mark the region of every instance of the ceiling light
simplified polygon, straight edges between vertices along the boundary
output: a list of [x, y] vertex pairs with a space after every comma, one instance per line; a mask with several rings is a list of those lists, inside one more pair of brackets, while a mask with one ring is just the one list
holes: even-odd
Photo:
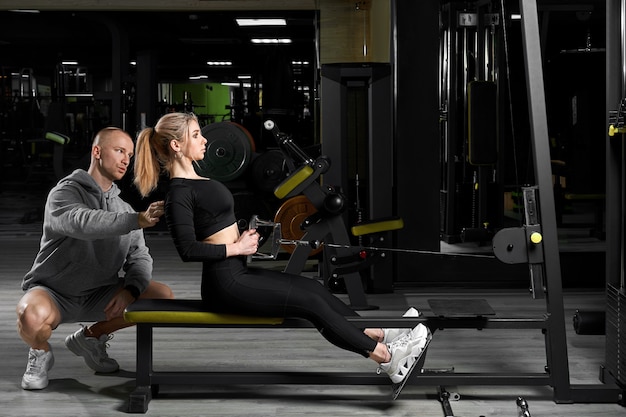
[[236, 21], [239, 26], [286, 26], [286, 20], [281, 18], [237, 18]]
[[232, 61], [209, 61], [208, 60], [207, 65], [212, 66], [231, 66], [233, 65]]
[[78, 65], [78, 61], [62, 61], [61, 64], [64, 65]]
[[250, 42], [257, 44], [288, 44], [292, 43], [292, 40], [288, 38], [253, 38]]
[[252, 87], [250, 83], [246, 83], [230, 82], [222, 82], [221, 85], [231, 87], [237, 87], [250, 88]]

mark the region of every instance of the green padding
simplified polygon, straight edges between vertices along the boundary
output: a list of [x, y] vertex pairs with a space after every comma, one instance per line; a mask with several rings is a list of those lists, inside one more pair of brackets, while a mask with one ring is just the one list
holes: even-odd
[[292, 174], [280, 184], [276, 188], [274, 192], [275, 196], [280, 199], [283, 199], [299, 185], [314, 173], [313, 168], [307, 165], [304, 165]]
[[402, 229], [404, 225], [402, 218], [392, 219], [379, 221], [375, 221], [364, 223], [359, 224], [352, 227], [351, 231], [354, 236], [359, 236], [387, 231]]
[[124, 318], [127, 322], [138, 323], [157, 323], [180, 324], [205, 324], [228, 325], [269, 324], [274, 325], [282, 324], [285, 319], [274, 317], [265, 317], [243, 316], [236, 315], [215, 313], [203, 311], [125, 311]]
[[45, 137], [45, 139], [52, 141], [61, 145], [65, 145], [69, 143], [71, 139], [67, 136], [56, 132], [46, 132]]

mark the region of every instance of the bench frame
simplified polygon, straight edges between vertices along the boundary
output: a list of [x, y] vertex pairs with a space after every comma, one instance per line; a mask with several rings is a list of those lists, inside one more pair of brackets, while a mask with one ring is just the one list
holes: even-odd
[[[139, 300], [128, 307], [126, 314], [139, 312], [148, 314], [138, 320], [127, 320], [136, 323], [136, 386], [129, 396], [128, 412], [133, 413], [145, 413], [152, 398], [158, 394], [161, 385], [198, 385], [211, 386], [273, 384], [342, 385], [389, 385], [391, 398], [391, 383], [386, 375], [378, 375], [373, 372], [326, 372], [266, 371], [250, 372], [154, 371], [153, 366], [153, 334], [155, 328], [266, 328], [270, 329], [285, 328], [315, 328], [307, 320], [287, 318], [277, 324], [259, 323], [258, 318], [251, 317], [235, 323], [231, 320], [204, 322], [194, 319], [207, 314], [200, 306], [200, 300]], [[406, 385], [434, 387], [459, 385], [532, 386], [548, 386], [554, 389], [554, 401], [558, 403], [572, 403], [571, 396], [560, 397], [559, 392], [565, 389], [581, 402], [615, 402], [620, 392], [619, 388], [610, 385], [590, 386], [573, 386], [568, 383], [562, 387], [561, 379], [552, 368], [552, 373], [462, 373], [423, 369], [411, 376]], [[543, 315], [533, 318], [503, 318], [479, 316], [447, 317], [440, 316], [396, 317], [348, 317], [347, 319], [360, 328], [409, 328], [423, 322], [434, 334], [437, 329], [536, 329], [547, 335], [552, 319], [550, 315]], [[181, 312], [181, 305], [188, 316], [184, 319], [177, 319], [161, 321], [157, 319], [161, 313]], [[549, 344], [546, 344], [548, 370], [552, 360]], [[426, 360], [423, 354], [421, 361]]]

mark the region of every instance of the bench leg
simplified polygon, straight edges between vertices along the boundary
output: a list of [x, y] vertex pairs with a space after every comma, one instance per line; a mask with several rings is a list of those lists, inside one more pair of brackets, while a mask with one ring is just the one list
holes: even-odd
[[150, 386], [137, 386], [134, 391], [129, 395], [128, 413], [146, 413], [148, 409], [148, 405], [152, 398], [152, 395]]
[[129, 402], [128, 411], [131, 413], [147, 413], [148, 405], [152, 398], [151, 379], [153, 364], [153, 327], [148, 324], [136, 324], [136, 335], [137, 339], [136, 344], [136, 387], [129, 397]]

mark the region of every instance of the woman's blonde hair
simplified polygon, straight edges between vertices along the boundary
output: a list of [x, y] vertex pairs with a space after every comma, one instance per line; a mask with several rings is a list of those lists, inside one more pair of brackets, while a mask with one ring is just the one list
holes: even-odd
[[136, 144], [134, 166], [134, 183], [144, 198], [157, 187], [161, 172], [170, 172], [171, 162], [174, 157], [174, 152], [169, 145], [172, 140], [177, 140], [182, 143], [186, 141], [190, 122], [194, 121], [198, 122], [197, 116], [192, 113], [168, 113], [160, 118], [154, 127], [145, 128], [139, 132]]

